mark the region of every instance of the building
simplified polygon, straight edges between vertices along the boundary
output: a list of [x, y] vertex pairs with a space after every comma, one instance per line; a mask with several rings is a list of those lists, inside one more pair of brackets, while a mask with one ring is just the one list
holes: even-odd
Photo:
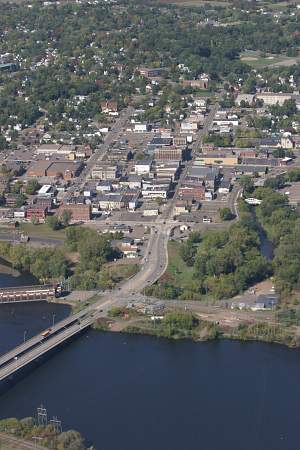
[[108, 180], [112, 180], [116, 179], [119, 175], [119, 169], [117, 165], [107, 164], [108, 163], [104, 163], [102, 164], [98, 164], [92, 169], [91, 174], [92, 178], [95, 179]]
[[136, 161], [135, 164], [135, 173], [138, 175], [143, 175], [147, 174], [148, 175], [150, 174], [153, 162], [152, 159], [147, 159], [149, 160], [144, 160]]
[[33, 165], [29, 167], [26, 174], [28, 177], [32, 177], [37, 178], [46, 176], [47, 170], [50, 165], [50, 162], [45, 160], [34, 162]]
[[171, 147], [156, 148], [154, 151], [154, 159], [157, 161], [173, 161], [171, 160], [177, 161], [181, 161], [183, 158], [183, 149], [181, 148], [170, 146]]
[[84, 165], [80, 162], [62, 161], [57, 161], [53, 162], [49, 161], [44, 161], [39, 161], [35, 163], [28, 169], [27, 174], [28, 177], [35, 177], [35, 178], [47, 176], [48, 177], [58, 178], [62, 178], [65, 180], [70, 180], [79, 175]]
[[202, 184], [198, 183], [194, 183], [196, 184], [188, 184], [184, 186], [179, 188], [177, 192], [177, 196], [178, 200], [189, 200], [193, 201], [200, 202], [205, 199], [205, 188]]
[[149, 131], [150, 131], [150, 126], [148, 124], [136, 123], [135, 122], [133, 131], [136, 133], [145, 133]]
[[164, 179], [170, 181], [168, 182], [176, 180], [179, 175], [180, 170], [181, 168], [180, 161], [168, 161], [162, 162], [156, 161], [154, 171], [157, 179]]
[[281, 138], [281, 147], [285, 149], [293, 149], [295, 147], [295, 143], [292, 136], [287, 135], [283, 135]]
[[196, 133], [198, 130], [199, 126], [197, 122], [192, 122], [187, 120], [181, 123], [181, 132], [184, 133]]
[[219, 193], [224, 194], [228, 194], [230, 192], [231, 188], [231, 182], [232, 181], [223, 179], [220, 184], [219, 189], [218, 188]]
[[258, 100], [262, 100], [264, 103], [264, 105], [270, 106], [278, 104], [281, 106], [283, 105], [285, 101], [293, 99], [292, 98], [292, 94], [288, 93], [281, 93], [267, 92], [264, 92], [256, 94], [256, 99]]
[[149, 146], [150, 145], [156, 147], [160, 147], [171, 146], [173, 143], [173, 138], [169, 137], [154, 137], [150, 142]]
[[100, 103], [102, 113], [109, 113], [113, 112], [114, 113], [118, 112], [118, 105], [117, 101], [111, 100], [108, 100], [101, 102], [101, 105]]
[[27, 219], [33, 219], [33, 218], [39, 221], [39, 222], [43, 222], [48, 212], [48, 208], [44, 206], [41, 206], [37, 204], [32, 204], [34, 205], [30, 205], [26, 210], [26, 215]]
[[70, 162], [58, 161], [50, 164], [50, 165], [46, 171], [46, 174], [48, 177], [61, 178], [65, 180], [70, 180], [78, 176], [83, 168], [83, 164], [80, 162]]
[[140, 67], [138, 70], [140, 74], [146, 78], [155, 78], [163, 76], [166, 73], [166, 69], [164, 68], [152, 68]]
[[122, 194], [118, 193], [110, 193], [112, 194], [101, 195], [97, 196], [97, 201], [101, 210], [118, 210], [124, 207], [123, 196]]
[[71, 220], [72, 222], [81, 221], [89, 221], [91, 218], [91, 205], [83, 204], [63, 204], [59, 207], [57, 215], [61, 217], [65, 210], [70, 211], [71, 215]]
[[52, 185], [43, 185], [39, 190], [37, 194], [40, 197], [53, 197], [55, 193], [55, 190]]
[[237, 164], [238, 164], [238, 156], [232, 154], [226, 155], [228, 154], [211, 153], [210, 154], [204, 155], [198, 158], [199, 164], [202, 165], [210, 165], [229, 166], [233, 166]]
[[239, 106], [240, 106], [242, 102], [249, 105], [250, 106], [252, 106], [254, 102], [254, 94], [238, 94], [237, 99], [236, 97], [235, 104]]
[[158, 216], [159, 214], [159, 206], [155, 203], [148, 203], [144, 205], [143, 214], [144, 217], [149, 217]]
[[207, 90], [209, 87], [209, 81], [208, 77], [205, 77], [200, 79], [194, 80], [182, 80], [181, 83], [183, 87], [190, 87], [194, 88], [203, 89]]

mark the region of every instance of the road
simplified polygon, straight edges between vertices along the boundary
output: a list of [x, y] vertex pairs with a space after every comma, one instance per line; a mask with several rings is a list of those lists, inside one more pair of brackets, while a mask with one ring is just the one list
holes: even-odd
[[111, 129], [105, 137], [103, 144], [99, 145], [93, 154], [89, 159], [85, 167], [81, 173], [74, 181], [72, 185], [68, 189], [65, 194], [64, 199], [67, 200], [78, 190], [80, 190], [88, 179], [92, 170], [96, 164], [103, 160], [111, 146], [114, 141], [121, 137], [124, 128], [128, 120], [134, 111], [134, 108], [128, 107], [123, 110], [118, 118], [111, 128]]

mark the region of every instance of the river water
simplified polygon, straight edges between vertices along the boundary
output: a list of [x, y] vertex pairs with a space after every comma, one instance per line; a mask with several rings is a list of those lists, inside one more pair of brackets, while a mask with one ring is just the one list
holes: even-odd
[[[104, 333], [90, 330], [55, 354], [0, 397], [0, 417], [14, 416], [21, 417], [32, 415], [41, 403], [47, 407], [49, 416], [56, 415], [62, 420], [64, 429], [76, 428], [99, 450], [295, 450], [299, 448], [300, 352], [279, 346], [255, 343], [245, 343], [225, 341], [202, 343], [187, 341], [171, 341], [149, 337]], [[0, 339], [2, 352], [22, 340], [24, 328], [36, 332], [48, 325], [51, 320], [53, 311], [61, 317], [68, 313], [66, 306], [48, 305], [46, 310], [40, 304], [30, 305], [17, 305], [13, 310], [0, 308]]]
[[[284, 450], [295, 450], [299, 448], [300, 432], [299, 426], [300, 382], [300, 350], [291, 350], [280, 346], [258, 343], [246, 343], [225, 341], [202, 343], [187, 341], [171, 341], [149, 337], [106, 333], [90, 330], [58, 351], [9, 390], [0, 396], [0, 418], [15, 416], [20, 418], [34, 414], [40, 403], [47, 407], [49, 417], [58, 416], [62, 421], [64, 429], [74, 428], [78, 430], [99, 450]], [[41, 303], [0, 305], [0, 354], [48, 327], [55, 321], [67, 316], [70, 311], [69, 306]], [[17, 278], [11, 279], [0, 275], [0, 285], [12, 285]], [[24, 282], [31, 284], [27, 277]]]

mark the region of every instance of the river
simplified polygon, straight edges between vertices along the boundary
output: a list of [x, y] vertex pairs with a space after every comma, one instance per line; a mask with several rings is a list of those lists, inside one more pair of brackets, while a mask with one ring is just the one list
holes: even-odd
[[[62, 421], [64, 429], [74, 428], [78, 430], [99, 450], [267, 450], [293, 450], [299, 447], [300, 361], [300, 350], [291, 350], [280, 346], [258, 343], [246, 343], [226, 341], [199, 343], [188, 341], [171, 341], [149, 337], [104, 333], [90, 330], [57, 352], [47, 361], [30, 373], [0, 397], [0, 418], [15, 416], [20, 418], [34, 414], [40, 403], [46, 406], [49, 416], [58, 416]], [[41, 303], [0, 305], [0, 354], [34, 335], [69, 314], [69, 306]], [[14, 273], [11, 278], [0, 274], [0, 285], [22, 284]], [[22, 283], [31, 284], [35, 281], [23, 274]], [[267, 257], [272, 257], [268, 246], [263, 250]]]
[[[41, 403], [47, 407], [49, 416], [56, 415], [62, 420], [64, 429], [77, 428], [99, 450], [267, 450], [293, 450], [299, 447], [300, 361], [300, 351], [278, 346], [259, 343], [245, 343], [225, 341], [202, 343], [187, 341], [170, 341], [156, 338], [97, 332], [90, 330], [57, 353], [0, 397], [0, 417], [14, 416], [21, 417], [32, 415]], [[24, 328], [36, 332], [48, 325], [54, 313], [63, 317], [68, 312], [63, 305], [48, 305], [46, 310], [39, 304], [0, 308], [0, 339], [2, 352], [23, 339]]]

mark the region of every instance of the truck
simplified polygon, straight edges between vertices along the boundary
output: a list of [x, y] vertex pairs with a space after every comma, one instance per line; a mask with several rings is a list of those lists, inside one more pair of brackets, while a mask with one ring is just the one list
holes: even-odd
[[43, 339], [49, 336], [52, 331], [52, 328], [48, 328], [48, 329], [41, 333], [41, 335]]

